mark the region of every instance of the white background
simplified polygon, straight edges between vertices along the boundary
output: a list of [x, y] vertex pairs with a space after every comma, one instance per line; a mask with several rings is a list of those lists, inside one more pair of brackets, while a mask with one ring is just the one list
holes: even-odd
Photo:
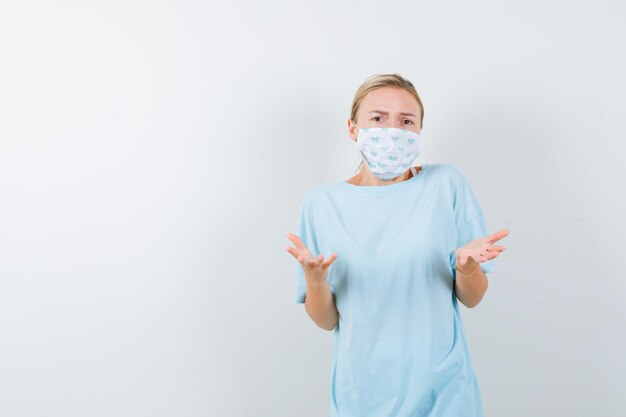
[[311, 186], [352, 177], [360, 157], [346, 132], [351, 100], [360, 82], [373, 73], [397, 72], [414, 82], [425, 104], [424, 151], [416, 163], [450, 163], [462, 171], [478, 195], [490, 230], [510, 229], [485, 298], [474, 310], [460, 306], [487, 416], [622, 416], [626, 407], [623, 354], [626, 344], [625, 219], [626, 8], [619, 1], [445, 1], [431, 2], [281, 1], [211, 2], [179, 1], [1, 1], [0, 15], [0, 417], [9, 416], [269, 416], [328, 416], [332, 333], [317, 327], [295, 301], [295, 260], [285, 250], [288, 232], [295, 232], [300, 198]]

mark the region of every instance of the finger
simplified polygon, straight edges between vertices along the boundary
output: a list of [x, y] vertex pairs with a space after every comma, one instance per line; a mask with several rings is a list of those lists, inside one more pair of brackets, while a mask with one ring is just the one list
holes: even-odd
[[298, 259], [298, 258], [301, 254], [301, 252], [295, 248], [288, 246], [286, 247], [286, 251], [290, 253], [294, 258]]
[[488, 236], [487, 236], [486, 240], [490, 243], [494, 243], [499, 240], [509, 235], [509, 230], [507, 229], [502, 229], [498, 231]]
[[490, 260], [496, 257], [501, 253], [503, 249], [498, 249], [502, 247], [490, 247], [485, 250], [487, 251], [481, 251], [481, 255], [483, 255], [485, 260]]
[[306, 250], [306, 247], [298, 236], [292, 233], [288, 233], [287, 236], [288, 239], [293, 242], [296, 247], [301, 250]]
[[333, 253], [333, 254], [329, 256], [327, 260], [324, 262], [323, 266], [324, 268], [328, 268], [334, 262], [337, 257], [337, 254]]
[[500, 255], [500, 252], [490, 252], [487, 258], [487, 260], [490, 260], [496, 258]]
[[308, 258], [308, 254], [298, 250], [298, 249], [291, 247], [286, 247], [286, 250], [300, 263], [304, 266], [303, 261]]
[[502, 252], [507, 248], [504, 246], [490, 246], [486, 248], [488, 249], [486, 250], [493, 252]]

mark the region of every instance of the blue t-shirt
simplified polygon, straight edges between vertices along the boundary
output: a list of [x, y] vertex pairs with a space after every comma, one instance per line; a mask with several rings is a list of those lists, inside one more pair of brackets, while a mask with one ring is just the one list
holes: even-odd
[[[489, 235], [483, 213], [476, 196], [461, 172], [449, 163], [425, 164], [417, 175], [405, 181], [383, 186], [362, 186], [350, 184], [344, 180], [316, 186], [307, 191], [302, 198], [297, 234], [314, 256], [337, 254], [327, 277], [339, 314], [339, 323], [334, 329], [330, 389], [330, 416], [335, 417], [483, 417], [483, 411], [479, 388], [470, 357], [454, 287], [456, 261], [455, 250], [472, 240]], [[297, 262], [296, 303], [305, 303], [306, 283], [302, 266]], [[479, 264], [484, 272], [493, 272], [495, 259]]]

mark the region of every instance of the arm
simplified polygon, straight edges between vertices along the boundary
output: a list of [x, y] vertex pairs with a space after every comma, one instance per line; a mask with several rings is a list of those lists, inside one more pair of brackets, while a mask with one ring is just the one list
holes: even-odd
[[325, 280], [321, 283], [317, 283], [313, 280], [306, 277], [307, 286], [305, 302], [305, 308], [308, 314], [315, 323], [320, 327], [327, 330], [331, 330], [335, 328], [339, 319], [339, 315], [333, 295], [328, 284]]
[[496, 258], [507, 247], [503, 246], [495, 246], [494, 243], [510, 234], [508, 229], [502, 229], [497, 232], [486, 237], [473, 240], [455, 251], [456, 277], [454, 287], [457, 297], [463, 304], [469, 308], [475, 307], [482, 299], [488, 287], [488, 280], [481, 267], [480, 263]]
[[482, 270], [479, 263], [470, 256], [464, 265], [460, 265], [460, 258], [458, 254], [456, 256], [456, 278], [454, 286], [457, 297], [466, 307], [471, 308], [475, 307], [482, 299], [488, 287], [488, 281], [487, 277]]
[[302, 270], [300, 270], [298, 275], [299, 279], [303, 278], [306, 284], [306, 290], [304, 296], [305, 308], [308, 314], [319, 327], [327, 330], [331, 330], [335, 328], [339, 319], [339, 314], [335, 302], [333, 294], [327, 281], [330, 267], [337, 257], [335, 252], [325, 260], [323, 255], [319, 254], [316, 259], [296, 234], [288, 233], [287, 237], [295, 244], [295, 248], [287, 246], [286, 250], [294, 256], [302, 266]]

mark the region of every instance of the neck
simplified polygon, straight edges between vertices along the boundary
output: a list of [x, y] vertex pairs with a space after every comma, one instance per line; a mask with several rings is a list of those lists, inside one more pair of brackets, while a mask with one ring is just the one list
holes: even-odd
[[397, 177], [389, 180], [383, 180], [374, 175], [364, 164], [361, 169], [354, 179], [356, 185], [373, 186], [383, 186], [401, 182], [409, 179], [413, 177], [411, 169], [409, 169], [404, 173]]

